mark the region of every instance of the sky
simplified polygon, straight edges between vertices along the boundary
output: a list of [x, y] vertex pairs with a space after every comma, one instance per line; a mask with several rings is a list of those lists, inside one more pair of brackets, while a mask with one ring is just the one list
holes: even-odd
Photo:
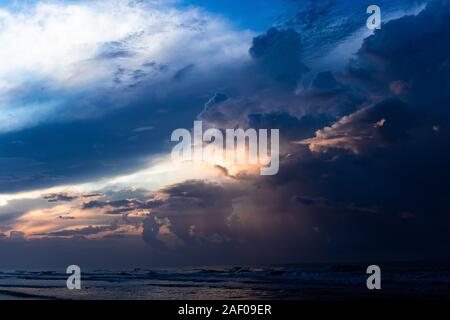
[[[145, 266], [167, 266], [448, 259], [450, 238], [449, 153], [450, 125], [450, 41], [450, 3], [442, 0], [404, 1], [378, 0], [382, 16], [381, 30], [369, 30], [366, 26], [368, 1], [358, 0], [297, 1], [293, 0], [253, 1], [156, 0], [54, 1], [0, 1], [0, 269], [53, 268], [75, 264], [87, 268], [131, 268]], [[195, 121], [202, 121], [205, 127], [220, 129], [280, 129], [279, 173], [262, 177], [256, 165], [214, 164], [171, 161], [171, 133], [178, 128], [192, 129]]]

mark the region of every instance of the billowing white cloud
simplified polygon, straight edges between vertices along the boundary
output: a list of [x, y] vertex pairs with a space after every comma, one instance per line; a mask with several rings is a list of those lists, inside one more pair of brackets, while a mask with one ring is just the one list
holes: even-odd
[[67, 96], [82, 98], [88, 90], [110, 89], [119, 86], [133, 85], [138, 81], [159, 82], [181, 75], [183, 68], [192, 65], [199, 71], [218, 65], [247, 58], [247, 49], [252, 36], [251, 32], [238, 32], [225, 20], [195, 8], [180, 10], [158, 2], [138, 2], [126, 0], [92, 1], [69, 3], [57, 1], [49, 2], [38, 2], [35, 6], [15, 11], [0, 8], [0, 97], [0, 132], [16, 130], [46, 119], [46, 115], [63, 106]]

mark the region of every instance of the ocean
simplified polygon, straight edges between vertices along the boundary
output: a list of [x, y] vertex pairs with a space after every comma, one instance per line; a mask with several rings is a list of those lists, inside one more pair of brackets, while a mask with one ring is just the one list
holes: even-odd
[[218, 300], [251, 299], [343, 300], [348, 299], [433, 299], [450, 298], [450, 263], [435, 263], [431, 264], [413, 265], [399, 264], [381, 265], [381, 290], [368, 290], [366, 286], [366, 266], [356, 265], [299, 265], [277, 266], [232, 266], [156, 269], [138, 269], [117, 271], [107, 270], [94, 270], [81, 273], [82, 290], [69, 290], [66, 286], [67, 275], [64, 270], [27, 271], [19, 270], [0, 272], [0, 299], [20, 299], [85, 300], [131, 300], [149, 299], [192, 300], [213, 299]]

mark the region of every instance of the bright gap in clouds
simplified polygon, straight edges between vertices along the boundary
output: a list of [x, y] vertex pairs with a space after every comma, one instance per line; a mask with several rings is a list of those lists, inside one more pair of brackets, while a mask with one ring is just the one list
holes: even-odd
[[190, 179], [198, 179], [219, 180], [223, 178], [222, 170], [212, 165], [200, 164], [196, 164], [192, 162], [176, 164], [172, 162], [168, 156], [157, 158], [151, 162], [148, 167], [130, 174], [119, 176], [111, 177], [79, 184], [69, 185], [62, 185], [49, 188], [41, 189], [10, 194], [0, 194], [0, 207], [8, 205], [9, 201], [29, 199], [37, 199], [42, 198], [44, 194], [61, 193], [94, 193], [101, 192], [105, 190], [120, 190], [132, 188], [142, 188], [153, 191], [167, 185]]
[[[169, 81], [177, 71], [189, 64], [195, 64], [197, 70], [205, 70], [213, 66], [248, 59], [247, 51], [252, 37], [251, 32], [238, 32], [224, 19], [196, 8], [181, 10], [171, 7], [169, 3], [117, 0], [113, 1], [65, 2], [39, 2], [30, 6], [20, 6], [16, 9], [0, 8], [0, 84], [0, 133], [23, 129], [51, 119], [51, 114], [63, 109], [74, 108], [75, 101], [89, 95], [93, 91], [97, 94], [103, 91], [129, 87], [135, 83], [138, 76], [148, 83]], [[122, 77], [119, 84], [117, 77], [118, 72], [132, 74], [128, 77]]]

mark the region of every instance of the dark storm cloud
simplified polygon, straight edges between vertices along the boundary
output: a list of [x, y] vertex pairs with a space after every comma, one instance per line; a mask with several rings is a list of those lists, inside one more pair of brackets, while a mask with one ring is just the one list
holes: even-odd
[[[296, 92], [293, 88], [285, 90], [271, 84], [271, 80], [255, 74], [253, 79], [249, 79], [246, 83], [249, 87], [242, 91], [231, 95], [216, 93], [206, 104], [202, 112], [198, 115], [198, 119], [202, 120], [205, 126], [219, 128], [234, 128], [238, 127], [245, 128], [253, 127], [262, 128], [278, 128], [278, 124], [283, 127], [282, 135], [292, 137], [297, 133], [299, 138], [309, 136], [316, 130], [337, 120], [341, 117], [357, 110], [367, 104], [369, 99], [363, 95], [360, 89], [338, 81], [331, 72], [320, 72], [311, 83], [305, 86], [301, 85]], [[265, 118], [274, 118], [272, 123]], [[252, 74], [253, 70], [248, 72]]]
[[345, 115], [347, 110], [354, 111], [362, 101], [347, 87], [325, 92], [315, 90], [312, 86], [298, 95], [293, 92], [280, 91], [276, 88], [271, 87], [259, 92], [255, 89], [249, 96], [241, 95], [216, 100], [217, 94], [207, 103], [203, 111], [199, 114], [198, 118], [203, 121], [206, 126], [218, 128], [273, 128], [284, 127], [280, 135], [291, 137], [296, 136], [300, 138], [310, 136], [316, 130], [335, 121], [339, 115]]
[[442, 41], [438, 39], [448, 39], [450, 35], [450, 4], [446, 1], [436, 0], [427, 5], [427, 9], [416, 16], [408, 16], [389, 22], [373, 35], [365, 39], [356, 59], [349, 65], [349, 72], [351, 77], [373, 94], [390, 94], [398, 96], [410, 104], [419, 108], [430, 117], [434, 118], [438, 115], [444, 116], [448, 119], [449, 114], [446, 106], [450, 101], [450, 45], [448, 41]]
[[217, 128], [248, 127], [249, 118], [251, 114], [279, 113], [290, 112], [301, 116], [303, 108], [299, 108], [299, 98], [293, 93], [309, 69], [304, 65], [302, 49], [302, 40], [300, 34], [294, 30], [287, 28], [280, 29], [271, 28], [264, 34], [255, 37], [249, 50], [250, 63], [236, 73], [239, 86], [227, 85], [227, 89], [213, 94], [205, 104], [202, 112], [198, 115], [199, 119], [204, 121], [208, 126]]
[[[388, 23], [365, 41], [356, 58], [350, 63], [349, 74], [352, 79], [351, 86], [376, 97], [375, 101], [381, 101], [347, 115], [331, 126], [318, 131], [315, 138], [309, 140], [312, 154], [300, 148], [296, 155], [282, 165], [278, 176], [272, 178], [276, 186], [290, 186], [289, 190], [302, 190], [310, 196], [299, 196], [293, 197], [310, 213], [310, 217], [331, 240], [329, 247], [337, 249], [352, 239], [356, 243], [353, 247], [354, 253], [370, 250], [372, 254], [394, 257], [396, 252], [403, 257], [447, 256], [444, 243], [448, 243], [449, 202], [446, 198], [445, 184], [450, 178], [450, 154], [444, 147], [450, 140], [449, 131], [443, 132], [436, 128], [448, 127], [448, 72], [446, 65], [450, 54], [447, 43], [441, 43], [442, 39], [450, 37], [450, 3], [436, 0], [427, 9], [417, 16], [404, 17]], [[356, 155], [345, 154], [348, 149]], [[347, 237], [344, 230], [352, 230]], [[314, 153], [326, 150], [327, 154]]]
[[[433, 90], [435, 79], [448, 79], [444, 61], [434, 54], [443, 38], [442, 32], [450, 26], [450, 19], [441, 19], [435, 23], [430, 22], [437, 14], [445, 18], [449, 7], [438, 1], [417, 17], [405, 17], [387, 24], [365, 43], [350, 67], [348, 73], [337, 76], [329, 72], [319, 73], [306, 89], [289, 97], [285, 94], [278, 106], [274, 106], [274, 97], [279, 98], [277, 90], [271, 90], [269, 100], [262, 92], [249, 98], [227, 96], [227, 99], [212, 99], [199, 117], [221, 127], [247, 126], [265, 128], [279, 128], [284, 138], [315, 136], [314, 131], [321, 129], [310, 142], [322, 141], [327, 153], [318, 153], [301, 145], [282, 149], [282, 154], [279, 174], [273, 177], [234, 177], [238, 181], [225, 186], [229, 193], [221, 192], [214, 197], [221, 197], [223, 193], [230, 202], [218, 202], [210, 210], [208, 204], [204, 206], [209, 215], [204, 217], [204, 228], [215, 221], [225, 227], [226, 232], [216, 234], [229, 236], [230, 241], [217, 242], [225, 256], [228, 248], [239, 256], [250, 258], [258, 254], [276, 259], [275, 251], [284, 257], [313, 259], [395, 259], [444, 257], [448, 235], [450, 218], [447, 213], [450, 207], [445, 185], [450, 178], [449, 165], [450, 153], [442, 147], [449, 144], [449, 132], [430, 126], [443, 105], [428, 107], [429, 103], [446, 100], [447, 90]], [[157, 239], [159, 227], [164, 226], [172, 238], [171, 245], [192, 257], [196, 255], [188, 232], [191, 222], [173, 222], [184, 214], [202, 208], [200, 204], [210, 202], [211, 193], [190, 194], [191, 182], [168, 190], [168, 202], [158, 209], [167, 220], [155, 221], [148, 217], [145, 234], [149, 243], [165, 249], [164, 241]], [[421, 78], [419, 84], [410, 81], [406, 74], [393, 72], [402, 58], [390, 53], [382, 55], [383, 61], [369, 59], [395, 46], [408, 57], [404, 62], [424, 59], [423, 63], [409, 66], [409, 73]], [[408, 24], [425, 18], [423, 30], [416, 36], [427, 33], [428, 47], [412, 52], [409, 47], [415, 44], [416, 34], [406, 31]], [[264, 42], [282, 37], [276, 34], [272, 36], [264, 35], [259, 38], [260, 54], [264, 57], [264, 48], [272, 48]], [[354, 65], [365, 66], [368, 78], [360, 78], [355, 72]], [[290, 106], [296, 103], [303, 107], [303, 115]], [[391, 25], [408, 23], [400, 32]], [[423, 97], [416, 101], [406, 94], [413, 88], [410, 94]], [[220, 205], [224, 208], [223, 214], [215, 215]], [[282, 70], [275, 65], [265, 71]], [[234, 223], [224, 224], [224, 216]], [[202, 252], [210, 252], [203, 247]]]
[[[272, 218], [276, 216], [285, 223], [281, 226], [295, 239], [309, 244], [311, 257], [326, 253], [330, 257], [369, 257], [392, 258], [447, 257], [445, 246], [449, 241], [450, 203], [446, 194], [446, 184], [450, 179], [450, 154], [445, 146], [450, 142], [448, 114], [449, 92], [449, 78], [448, 61], [450, 54], [448, 43], [441, 40], [450, 38], [450, 3], [436, 0], [417, 16], [408, 16], [388, 23], [366, 40], [355, 58], [349, 65], [348, 72], [337, 77], [329, 72], [318, 74], [312, 84], [291, 100], [299, 103], [311, 121], [310, 135], [320, 123], [320, 113], [326, 114], [322, 121], [331, 123], [315, 133], [316, 137], [308, 140], [311, 151], [302, 146], [281, 149], [290, 156], [282, 156], [279, 175], [252, 179], [252, 187], [245, 190], [246, 206], [257, 215], [260, 223], [271, 221], [265, 228], [273, 249], [283, 242], [283, 233]], [[223, 127], [236, 125], [236, 118], [243, 119], [257, 127], [277, 128], [288, 137], [309, 136], [300, 129], [308, 127], [286, 102], [283, 108], [267, 108], [267, 101], [262, 94], [249, 100], [233, 98], [215, 105], [202, 115], [212, 123], [216, 118]], [[257, 242], [251, 230], [247, 230], [247, 239]], [[284, 239], [286, 253], [290, 242]], [[298, 250], [299, 254], [309, 255], [307, 251]], [[314, 152], [326, 150], [326, 154]]]
[[262, 70], [266, 72], [277, 81], [290, 88], [294, 88], [297, 84], [303, 75], [308, 69], [302, 62], [302, 42], [300, 34], [293, 29], [279, 30], [276, 28], [271, 28], [264, 34], [253, 39], [253, 44], [249, 51], [251, 57], [255, 60]]
[[[158, 202], [153, 208], [152, 215], [145, 219], [144, 225], [143, 239], [158, 249], [166, 247], [171, 248], [189, 246], [187, 247], [215, 244], [220, 244], [229, 240], [231, 231], [229, 219], [232, 213], [232, 199], [236, 196], [237, 192], [228, 186], [205, 181], [194, 180], [162, 188], [160, 191], [164, 196], [164, 200]], [[163, 231], [159, 231], [161, 227], [165, 227]], [[201, 250], [200, 247], [195, 250]]]

